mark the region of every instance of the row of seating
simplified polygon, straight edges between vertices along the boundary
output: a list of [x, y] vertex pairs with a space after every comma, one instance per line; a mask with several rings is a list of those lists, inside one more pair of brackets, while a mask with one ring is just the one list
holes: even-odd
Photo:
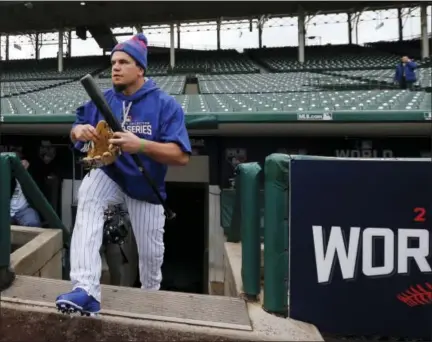
[[[382, 41], [364, 44], [368, 47], [371, 47], [383, 51], [387, 51], [400, 56], [405, 55], [409, 56], [410, 58], [421, 59], [421, 42], [420, 38], [412, 38], [414, 39], [409, 39], [401, 41]], [[432, 47], [432, 38], [429, 38], [429, 46]]]
[[[190, 73], [204, 72], [211, 74], [224, 74], [247, 73], [257, 73], [261, 69], [245, 55], [239, 53], [235, 50], [223, 50], [201, 51], [177, 50], [175, 56], [175, 68], [171, 70], [170, 65], [169, 54], [162, 54], [160, 53], [150, 54], [148, 59], [149, 67], [147, 74], [151, 76], [162, 75], [169, 73], [185, 74]], [[108, 68], [101, 73], [101, 77], [111, 77], [111, 70]]]
[[19, 94], [41, 90], [41, 89], [54, 87], [64, 83], [64, 80], [44, 80], [42, 81], [20, 81], [12, 82], [4, 81], [0, 82], [0, 97], [11, 96]]
[[[46, 89], [2, 99], [2, 107], [1, 109], [3, 114], [55, 114], [70, 113], [74, 112], [77, 107], [89, 99], [89, 97], [80, 83], [77, 81], [60, 85], [56, 87]], [[173, 95], [182, 93], [185, 85], [185, 76], [164, 76], [153, 78], [157, 85], [168, 93]], [[110, 80], [106, 79], [96, 79], [97, 85], [102, 89], [109, 89], [112, 85]]]
[[[361, 80], [367, 80], [379, 82], [385, 82], [390, 84], [394, 82], [395, 71], [391, 69], [378, 69], [376, 70], [353, 70], [331, 71], [327, 73], [331, 75], [338, 76], [346, 77]], [[428, 88], [432, 87], [432, 68], [420, 68], [416, 70], [417, 80], [416, 85], [421, 88]]]
[[[197, 75], [199, 93], [204, 94], [275, 93], [298, 92], [311, 92], [329, 90], [349, 90], [386, 89], [395, 89], [399, 87], [393, 83], [394, 69], [378, 69], [376, 70], [351, 70], [316, 72], [263, 73], [261, 74]], [[52, 80], [34, 81], [0, 82], [0, 92], [2, 97], [22, 94], [30, 92], [36, 92], [41, 94], [50, 93], [54, 96], [72, 93], [84, 95], [84, 90], [78, 81]], [[187, 76], [177, 75], [157, 76], [152, 77], [156, 84], [171, 95], [179, 95], [184, 93]], [[417, 69], [418, 79], [417, 88], [432, 88], [431, 80], [432, 68]], [[111, 88], [111, 80], [106, 78], [96, 78], [102, 88]], [[40, 91], [46, 89], [45, 93]]]
[[348, 91], [304, 93], [293, 93], [287, 94], [279, 93], [257, 94], [223, 94], [201, 95], [183, 95], [177, 96], [185, 111], [193, 113], [200, 112], [285, 112], [317, 111], [328, 110], [334, 111], [339, 110], [355, 111], [362, 110], [430, 110], [432, 104], [431, 99], [431, 94], [423, 92], [411, 92], [403, 90], [386, 90], [382, 91], [376, 90], [370, 90], [368, 91]]
[[[41, 81], [6, 81], [0, 82], [0, 91], [1, 97], [7, 97], [32, 92], [40, 92], [43, 90], [48, 90], [53, 94], [71, 91], [83, 91], [82, 87], [78, 81], [70, 80], [45, 80]], [[158, 86], [162, 88], [170, 94], [183, 94], [186, 81], [186, 76], [157, 76], [152, 78]], [[96, 78], [97, 83], [103, 88], [108, 88], [112, 86], [111, 79]]]
[[88, 73], [94, 73], [103, 69], [108, 65], [109, 61], [107, 58], [99, 56], [92, 56], [86, 57], [63, 58], [63, 71], [58, 73], [58, 62], [56, 58], [50, 58], [38, 60], [18, 60], [4, 61], [0, 62], [1, 74], [2, 81], [16, 81], [39, 80], [56, 80], [77, 79]]
[[387, 68], [394, 69], [395, 64], [400, 61], [401, 55], [396, 54], [385, 50], [379, 50], [372, 47], [363, 47], [356, 45], [329, 45], [325, 46], [307, 46], [305, 49], [305, 62], [301, 64], [298, 60], [298, 51], [297, 47], [270, 48], [266, 49], [247, 49], [249, 56], [273, 72], [286, 72], [296, 70], [326, 70], [359, 69], [368, 69]]
[[[367, 90], [363, 91], [329, 91], [286, 93], [240, 94], [209, 94], [187, 95], [173, 95], [182, 106], [186, 113], [237, 112], [300, 112], [304, 111], [341, 110], [353, 111], [364, 110], [422, 110], [429, 111], [432, 107], [432, 98], [430, 93], [422, 92], [412, 92], [405, 90]], [[77, 88], [69, 86], [62, 88], [62, 92], [45, 91], [1, 99], [1, 114], [73, 114], [76, 108], [88, 99], [87, 95], [82, 92]]]
[[[157, 76], [175, 73], [180, 74], [196, 73], [207, 74], [236, 74], [259, 73], [264, 69], [273, 72], [324, 71], [347, 70], [394, 69], [395, 64], [399, 61], [401, 55], [384, 49], [387, 43], [379, 50], [380, 45], [373, 45], [364, 47], [357, 45], [343, 45], [305, 46], [305, 64], [298, 63], [298, 47], [263, 48], [259, 49], [247, 49], [242, 53], [232, 50], [193, 51], [187, 50], [176, 50], [175, 61], [175, 68], [171, 71], [168, 48], [165, 52], [152, 53], [150, 48], [148, 75]], [[65, 58], [63, 72], [57, 72], [57, 58], [42, 59], [38, 61], [32, 60], [4, 61], [0, 62], [2, 70], [2, 80], [26, 80], [71, 79], [78, 78], [87, 73], [102, 71], [100, 76], [104, 78], [110, 77], [109, 56], [98, 56], [94, 57], [81, 57]], [[430, 67], [430, 60], [420, 62], [420, 66]]]
[[[364, 77], [357, 77], [351, 76], [348, 71], [344, 71], [331, 73], [305, 72], [277, 73], [257, 74], [221, 75], [198, 75], [198, 82], [200, 93], [204, 94], [221, 93], [261, 93], [315, 91], [324, 90], [351, 89], [364, 89], [377, 88], [377, 78], [373, 77], [367, 78], [369, 72], [376, 76], [373, 71], [364, 71]], [[394, 70], [384, 69], [384, 74], [391, 73], [390, 78], [386, 79], [388, 86], [392, 86], [392, 78], [394, 74]], [[354, 76], [356, 71], [352, 71]]]

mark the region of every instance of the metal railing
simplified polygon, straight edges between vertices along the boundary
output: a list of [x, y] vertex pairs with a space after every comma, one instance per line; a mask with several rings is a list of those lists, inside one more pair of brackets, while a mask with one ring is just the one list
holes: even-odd
[[0, 248], [0, 285], [6, 288], [10, 285], [5, 284], [2, 277], [10, 277], [13, 272], [9, 270], [10, 266], [11, 242], [11, 224], [10, 213], [11, 183], [14, 177], [20, 183], [24, 194], [30, 206], [31, 206], [41, 214], [50, 229], [62, 229], [64, 254], [63, 257], [63, 279], [68, 279], [69, 275], [69, 246], [70, 236], [68, 231], [58, 216], [33, 179], [27, 171], [22, 165], [20, 159], [13, 153], [0, 153]]

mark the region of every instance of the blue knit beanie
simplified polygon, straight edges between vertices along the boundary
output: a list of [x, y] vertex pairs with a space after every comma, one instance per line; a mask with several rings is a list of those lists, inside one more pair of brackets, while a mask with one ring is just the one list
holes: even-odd
[[147, 39], [144, 34], [140, 33], [128, 40], [122, 43], [117, 44], [112, 51], [111, 55], [116, 51], [122, 51], [126, 53], [132, 57], [138, 64], [146, 70], [147, 68], [147, 47], [148, 43]]

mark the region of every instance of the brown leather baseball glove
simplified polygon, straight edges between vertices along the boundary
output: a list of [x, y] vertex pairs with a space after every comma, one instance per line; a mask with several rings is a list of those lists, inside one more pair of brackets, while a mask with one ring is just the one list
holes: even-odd
[[121, 153], [120, 148], [116, 146], [109, 143], [109, 139], [111, 139], [113, 135], [113, 132], [109, 126], [106, 121], [102, 120], [97, 123], [96, 130], [100, 138], [99, 140], [95, 142], [91, 141], [89, 144], [89, 148], [87, 152], [87, 156], [82, 160], [85, 166], [91, 169], [97, 168], [114, 163], [117, 158]]

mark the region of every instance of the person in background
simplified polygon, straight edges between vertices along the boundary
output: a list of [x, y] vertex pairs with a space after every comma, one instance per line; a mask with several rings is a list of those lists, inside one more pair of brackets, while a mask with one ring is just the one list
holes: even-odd
[[417, 64], [406, 56], [403, 56], [400, 63], [397, 64], [395, 72], [394, 81], [402, 89], [406, 89], [413, 90], [415, 82], [417, 81], [415, 70], [417, 68]]
[[[11, 193], [10, 210], [11, 224], [16, 225], [30, 227], [41, 227], [41, 220], [36, 210], [30, 206], [22, 190], [20, 183], [13, 177], [11, 187]], [[16, 153], [19, 158], [20, 156], [22, 165], [27, 170], [30, 164], [26, 159], [24, 159], [20, 153]]]

